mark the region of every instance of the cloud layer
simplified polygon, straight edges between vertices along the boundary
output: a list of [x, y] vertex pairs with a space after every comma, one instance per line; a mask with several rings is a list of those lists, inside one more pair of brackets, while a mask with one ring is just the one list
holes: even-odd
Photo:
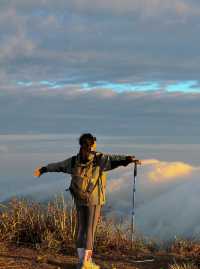
[[[144, 156], [143, 165], [138, 167], [138, 174], [136, 182], [136, 220], [137, 230], [148, 236], [157, 237], [161, 239], [169, 239], [175, 235], [186, 236], [196, 235], [200, 232], [198, 215], [199, 209], [199, 172], [200, 168], [198, 158], [196, 158], [196, 163], [191, 161], [191, 155], [195, 153], [197, 157], [199, 153], [199, 145], [188, 145], [184, 147], [183, 145], [167, 144], [160, 145], [143, 143], [138, 145], [137, 138], [123, 137], [103, 136], [99, 135], [97, 147], [99, 151], [110, 153], [125, 154], [134, 154], [141, 160]], [[76, 154], [79, 149], [78, 142], [79, 133], [71, 135], [63, 134], [46, 134], [0, 135], [0, 166], [1, 174], [0, 178], [1, 192], [1, 201], [8, 199], [14, 196], [30, 196], [38, 200], [51, 199], [65, 190], [69, 185], [70, 181], [70, 177], [63, 174], [55, 173], [43, 175], [40, 179], [33, 178], [33, 172], [36, 167], [45, 165], [51, 162], [63, 160], [72, 155]], [[109, 172], [107, 188], [107, 204], [105, 208], [109, 215], [123, 216], [124, 220], [129, 222], [131, 215], [132, 199], [133, 177], [133, 166], [129, 165], [128, 167], [122, 167]], [[145, 159], [150, 155], [155, 159]], [[66, 199], [71, 199], [67, 194]]]
[[107, 80], [113, 82], [120, 79], [126, 82], [161, 81], [198, 80], [199, 62], [199, 42], [198, 38], [200, 6], [196, 1], [187, 1], [181, 0], [171, 1], [151, 0], [123, 1], [123, 5], [120, 1], [92, 1], [86, 0], [66, 1], [60, 0], [56, 4], [52, 1], [29, 1], [19, 0], [0, 3], [0, 26], [1, 46], [0, 50], [1, 84], [7, 86], [14, 82], [27, 80], [31, 81], [46, 80], [60, 80], [73, 77], [84, 82], [90, 82], [102, 80]]
[[136, 143], [143, 143], [145, 136], [145, 141], [151, 144], [176, 144], [194, 144], [199, 142], [199, 135], [200, 131], [199, 120], [200, 111], [199, 104], [200, 95], [196, 94], [168, 93], [145, 93], [141, 92], [135, 93], [118, 93], [111, 91], [103, 91], [97, 89], [93, 91], [86, 91], [77, 87], [72, 87], [57, 89], [49, 89], [42, 85], [39, 89], [34, 89], [34, 85], [28, 88], [22, 87], [17, 90], [13, 89], [1, 91], [0, 108], [0, 118], [1, 122], [0, 131], [1, 134], [12, 133], [60, 133], [71, 134], [89, 131], [98, 135], [122, 136], [137, 137]]
[[[198, 221], [197, 223], [199, 206], [198, 206], [199, 176], [200, 167], [194, 167], [185, 163], [170, 162], [166, 162], [155, 160], [145, 160], [145, 166], [139, 168], [139, 174], [136, 183], [136, 222], [137, 230], [148, 236], [165, 240], [169, 240], [175, 236], [187, 237], [194, 236], [200, 237], [198, 233], [200, 228]], [[130, 168], [128, 169], [120, 168], [113, 173], [112, 178], [108, 185], [109, 195], [110, 214], [118, 214], [130, 221], [131, 210], [132, 206], [133, 171], [131, 168]], [[152, 181], [152, 175], [154, 176]]]

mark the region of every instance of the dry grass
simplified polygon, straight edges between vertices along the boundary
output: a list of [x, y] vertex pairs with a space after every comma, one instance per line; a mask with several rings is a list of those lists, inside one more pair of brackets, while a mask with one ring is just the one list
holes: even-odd
[[186, 263], [181, 265], [179, 264], [170, 265], [169, 269], [198, 269], [199, 267], [192, 263], [188, 263], [187, 265]]
[[[77, 230], [76, 215], [76, 211], [73, 206], [67, 205], [63, 197], [59, 197], [45, 206], [38, 203], [24, 200], [13, 200], [7, 205], [0, 205], [0, 242], [11, 242], [17, 245], [22, 244], [35, 248], [39, 248], [51, 250], [55, 252], [74, 253], [75, 247], [75, 241]], [[106, 221], [101, 218], [98, 224], [95, 241], [95, 253], [108, 253], [115, 252], [127, 255], [135, 253], [153, 254], [162, 249], [155, 241], [145, 240], [140, 236], [135, 237], [135, 240], [132, 245], [130, 238], [130, 227], [125, 229], [123, 226], [115, 223], [111, 220]], [[176, 240], [168, 246], [167, 252], [180, 254], [186, 257], [199, 257], [200, 253], [200, 244], [184, 240]], [[169, 269], [188, 269], [193, 267], [172, 267]]]
[[118, 253], [127, 254], [132, 254], [138, 252], [148, 253], [151, 252], [154, 247], [154, 243], [151, 241], [145, 242], [142, 236], [136, 235], [133, 243], [130, 239], [131, 237], [131, 227], [124, 229], [123, 225], [116, 224], [112, 219], [104, 221], [105, 220], [101, 219], [100, 220], [97, 227], [95, 242], [95, 250], [98, 254], [98, 252], [104, 252], [102, 253], [117, 251]]
[[[25, 244], [37, 248], [43, 248], [52, 249], [57, 252], [66, 252], [71, 253], [76, 248], [74, 244], [77, 232], [76, 211], [74, 207], [67, 205], [63, 197], [59, 197], [45, 206], [35, 202], [13, 199], [7, 206], [3, 205], [0, 205], [1, 209], [0, 214], [0, 242], [11, 242], [17, 244]], [[141, 238], [136, 239], [133, 245], [131, 245], [130, 234], [130, 228], [123, 230], [122, 226], [115, 224], [112, 220], [105, 221], [101, 218], [98, 224], [95, 241], [95, 250], [97, 253], [104, 250], [104, 252], [116, 250], [125, 253], [129, 251], [138, 250], [144, 251], [148, 248], [148, 244], [145, 244]]]
[[8, 242], [12, 242], [18, 244], [24, 244], [31, 245], [34, 247], [41, 247], [52, 248], [58, 251], [65, 249], [73, 248], [73, 244], [75, 236], [76, 227], [75, 216], [75, 209], [72, 207], [67, 207], [67, 206], [62, 196], [51, 203], [49, 203], [45, 208], [44, 206], [34, 202], [28, 202], [24, 200], [13, 200], [9, 203], [7, 207], [4, 207], [0, 214], [0, 241]]

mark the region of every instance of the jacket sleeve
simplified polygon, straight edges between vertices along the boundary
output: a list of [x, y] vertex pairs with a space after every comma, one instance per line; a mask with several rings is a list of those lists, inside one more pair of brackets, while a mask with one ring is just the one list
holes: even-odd
[[72, 174], [72, 168], [71, 161], [72, 163], [72, 158], [68, 158], [68, 159], [59, 162], [53, 163], [48, 164], [45, 168], [46, 168], [46, 172], [60, 172]]
[[129, 164], [131, 162], [128, 160], [126, 155], [121, 155], [105, 154], [101, 154], [99, 160], [100, 166], [103, 171], [108, 171], [116, 168], [120, 166], [125, 166]]

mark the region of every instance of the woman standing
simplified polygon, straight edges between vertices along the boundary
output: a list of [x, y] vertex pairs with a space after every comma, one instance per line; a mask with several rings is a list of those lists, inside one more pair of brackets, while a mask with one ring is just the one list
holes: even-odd
[[76, 245], [77, 247], [77, 253], [79, 258], [79, 262], [76, 268], [87, 269], [85, 268], [97, 269], [100, 267], [93, 263], [91, 258], [93, 251], [94, 237], [102, 205], [106, 204], [105, 203], [106, 177], [105, 172], [116, 168], [121, 165], [126, 166], [130, 163], [139, 161], [133, 156], [105, 154], [96, 151], [96, 137], [89, 133], [86, 133], [81, 135], [79, 139], [80, 149], [77, 155], [60, 162], [48, 164], [47, 166], [38, 168], [35, 170], [34, 175], [38, 177], [47, 172], [62, 172], [71, 174], [72, 178], [70, 187], [70, 191], [74, 198], [76, 206], [78, 222], [78, 232]]

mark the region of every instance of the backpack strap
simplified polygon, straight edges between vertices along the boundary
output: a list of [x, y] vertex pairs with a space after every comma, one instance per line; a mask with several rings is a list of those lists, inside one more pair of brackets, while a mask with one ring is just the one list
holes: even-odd
[[[87, 188], [87, 191], [90, 193], [92, 193], [99, 181], [99, 179], [101, 177], [96, 178], [95, 180], [92, 178], [91, 178]], [[98, 154], [96, 152], [93, 160], [93, 167], [97, 166], [99, 163], [99, 158], [103, 157], [102, 156], [102, 154]], [[101, 172], [101, 168], [99, 164], [99, 170], [100, 168], [99, 174], [101, 174], [102, 170]]]

